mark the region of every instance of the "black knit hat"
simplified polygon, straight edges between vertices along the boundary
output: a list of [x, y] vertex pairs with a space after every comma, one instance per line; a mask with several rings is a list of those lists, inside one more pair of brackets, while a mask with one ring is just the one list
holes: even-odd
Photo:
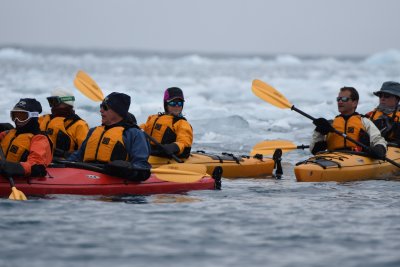
[[14, 108], [18, 108], [26, 111], [42, 113], [42, 107], [40, 103], [36, 99], [32, 98], [23, 98], [19, 100], [19, 101], [14, 107]]
[[122, 93], [116, 92], [114, 92], [110, 94], [102, 101], [114, 111], [122, 117], [124, 118], [127, 116], [131, 101], [131, 97], [129, 95]]

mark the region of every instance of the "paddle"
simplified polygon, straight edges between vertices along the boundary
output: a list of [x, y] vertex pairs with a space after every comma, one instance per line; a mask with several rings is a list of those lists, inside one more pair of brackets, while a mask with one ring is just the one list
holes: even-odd
[[85, 96], [94, 101], [98, 102], [103, 101], [104, 97], [102, 90], [101, 90], [97, 84], [88, 74], [81, 70], [79, 71], [78, 71], [74, 80], [74, 83], [75, 87], [79, 89]]
[[[196, 164], [167, 164], [169, 165], [164, 165], [157, 168], [152, 168], [150, 171], [155, 174], [157, 178], [164, 181], [180, 183], [190, 183], [197, 182], [205, 176], [209, 176], [206, 172], [206, 168], [204, 165]], [[80, 168], [107, 174], [105, 170], [104, 164], [96, 164], [80, 162], [74, 162], [63, 160], [56, 160], [57, 163], [65, 164], [66, 167]], [[140, 168], [135, 170], [141, 170]]]
[[[252, 84], [252, 90], [255, 95], [269, 103], [275, 106], [283, 109], [288, 108], [295, 111], [304, 116], [314, 121], [315, 118], [308, 114], [298, 109], [293, 105], [279, 92], [273, 87], [260, 80], [255, 79]], [[343, 133], [335, 129], [334, 128], [334, 132], [339, 135], [353, 143], [361, 147], [366, 151], [370, 151], [370, 147], [367, 146], [357, 141]], [[399, 164], [392, 160], [386, 157], [382, 158], [400, 169], [400, 164]]]
[[255, 145], [250, 153], [250, 155], [254, 155], [258, 154], [265, 155], [273, 155], [276, 149], [281, 149], [283, 153], [284, 153], [297, 149], [302, 149], [309, 148], [309, 146], [307, 145], [302, 145], [296, 146], [293, 142], [286, 140], [266, 140], [268, 141], [263, 141]]
[[[104, 97], [103, 93], [101, 89], [97, 84], [88, 74], [81, 70], [79, 70], [74, 81], [74, 84], [77, 89], [90, 99], [97, 102], [102, 101], [103, 101]], [[156, 139], [144, 132], [147, 137], [164, 151], [168, 154], [167, 155], [172, 157], [175, 161], [179, 163], [183, 163], [183, 161], [174, 154], [165, 149], [163, 145], [156, 140]]]
[[[8, 177], [7, 177], [9, 181], [11, 187], [11, 191], [12, 191], [9, 197], [9, 199], [14, 200], [27, 200], [27, 198], [24, 193], [16, 188], [13, 178], [10, 176]], [[6, 158], [3, 151], [1, 147], [0, 148], [0, 156], [2, 161], [5, 161], [6, 159]]]

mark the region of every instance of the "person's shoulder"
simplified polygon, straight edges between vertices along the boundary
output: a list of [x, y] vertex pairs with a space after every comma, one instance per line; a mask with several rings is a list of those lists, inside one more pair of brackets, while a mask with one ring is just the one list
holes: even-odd
[[31, 141], [40, 142], [48, 142], [48, 137], [45, 135], [41, 133], [33, 135]]

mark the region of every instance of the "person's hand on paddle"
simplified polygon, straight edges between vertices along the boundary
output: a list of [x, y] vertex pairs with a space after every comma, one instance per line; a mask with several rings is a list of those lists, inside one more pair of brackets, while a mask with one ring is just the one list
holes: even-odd
[[22, 166], [19, 162], [1, 161], [0, 162], [0, 172], [8, 177], [9, 176], [24, 176], [25, 172], [23, 167]]
[[329, 133], [330, 132], [334, 132], [334, 129], [329, 121], [324, 118], [320, 118], [313, 120], [313, 124], [316, 125], [316, 129], [314, 130], [324, 135], [325, 135]]
[[386, 148], [382, 145], [378, 144], [378, 145], [371, 147], [368, 153], [372, 158], [379, 159], [384, 159], [386, 154]]
[[177, 144], [175, 143], [169, 143], [171, 144], [166, 144], [162, 145], [164, 149], [168, 155], [172, 155], [178, 152], [179, 152], [179, 148]]

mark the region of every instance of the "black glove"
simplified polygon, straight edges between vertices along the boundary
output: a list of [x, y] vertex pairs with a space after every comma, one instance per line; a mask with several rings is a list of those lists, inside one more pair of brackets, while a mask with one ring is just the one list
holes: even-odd
[[146, 169], [134, 169], [131, 164], [130, 162], [121, 160], [110, 161], [106, 166], [105, 164], [105, 169], [106, 173], [110, 175], [119, 177], [134, 181], [143, 181], [147, 179], [150, 175], [150, 170]]
[[8, 177], [9, 176], [23, 176], [25, 175], [25, 171], [21, 164], [17, 162], [3, 161], [1, 161], [0, 166], [1, 173]]
[[171, 155], [176, 153], [180, 150], [177, 144], [175, 143], [169, 143], [171, 144], [167, 144], [163, 145], [163, 147], [167, 155]]
[[382, 145], [378, 144], [378, 145], [371, 147], [370, 148], [369, 153], [370, 157], [377, 159], [384, 159], [386, 154], [386, 148]]
[[334, 129], [329, 121], [324, 118], [318, 118], [313, 121], [313, 124], [316, 125], [315, 131], [316, 131], [324, 135], [328, 134], [330, 132], [334, 132]]

